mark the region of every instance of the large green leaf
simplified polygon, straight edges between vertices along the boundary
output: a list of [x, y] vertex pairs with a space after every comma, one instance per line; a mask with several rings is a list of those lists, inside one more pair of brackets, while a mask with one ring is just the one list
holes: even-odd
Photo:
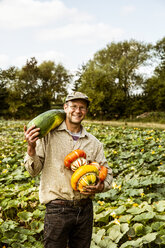
[[105, 229], [100, 229], [97, 233], [93, 233], [92, 238], [95, 243], [98, 244], [102, 239], [105, 234]]
[[165, 200], [160, 200], [162, 201], [155, 202], [153, 205], [158, 212], [164, 212], [165, 210]]
[[131, 220], [136, 221], [142, 221], [143, 222], [154, 218], [155, 214], [154, 212], [149, 212], [147, 213], [143, 213], [139, 215], [137, 215]]
[[4, 233], [8, 231], [13, 230], [19, 225], [16, 221], [9, 220], [8, 222], [7, 220], [1, 224], [0, 227], [1, 232]]
[[31, 226], [31, 228], [34, 232], [39, 233], [42, 231], [43, 231], [44, 227], [44, 226], [43, 222], [39, 221], [33, 221], [30, 226]]
[[120, 248], [126, 248], [135, 247], [139, 247], [137, 248], [141, 247], [141, 245], [150, 243], [156, 239], [157, 233], [151, 233], [149, 234], [148, 234], [142, 237], [143, 238], [138, 238], [137, 240], [129, 241], [126, 242], [121, 245]]
[[135, 233], [137, 236], [141, 236], [145, 234], [145, 228], [143, 224], [139, 223], [135, 223], [133, 226]]
[[27, 222], [31, 220], [33, 215], [31, 212], [22, 211], [24, 212], [20, 212], [17, 214], [20, 219], [21, 220], [25, 222]]
[[165, 222], [153, 222], [151, 225], [151, 226], [154, 231], [158, 231], [162, 229], [165, 229]]

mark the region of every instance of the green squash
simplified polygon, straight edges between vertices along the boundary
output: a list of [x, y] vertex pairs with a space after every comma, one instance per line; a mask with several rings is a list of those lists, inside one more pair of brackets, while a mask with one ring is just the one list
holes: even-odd
[[65, 114], [64, 110], [60, 109], [51, 109], [53, 110], [49, 110], [39, 115], [30, 121], [27, 126], [27, 129], [34, 125], [38, 128], [40, 128], [40, 131], [39, 138], [41, 138], [43, 137], [47, 134], [53, 129], [54, 129], [60, 125], [64, 120], [65, 118]]

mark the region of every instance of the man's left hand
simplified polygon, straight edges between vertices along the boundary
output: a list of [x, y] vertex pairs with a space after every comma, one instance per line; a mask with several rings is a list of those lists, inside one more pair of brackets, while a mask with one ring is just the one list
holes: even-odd
[[102, 182], [98, 177], [98, 181], [96, 185], [85, 186], [84, 189], [83, 193], [82, 191], [81, 193], [85, 195], [94, 195], [96, 193], [101, 193], [103, 191], [104, 187], [104, 182]]

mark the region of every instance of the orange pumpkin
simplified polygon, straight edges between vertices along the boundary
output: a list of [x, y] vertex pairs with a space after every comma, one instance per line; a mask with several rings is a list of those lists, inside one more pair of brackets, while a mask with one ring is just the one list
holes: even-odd
[[107, 175], [108, 171], [108, 169], [104, 166], [98, 164], [100, 163], [98, 163], [94, 161], [95, 162], [91, 162], [90, 165], [92, 165], [96, 166], [96, 167], [99, 171], [99, 177], [101, 181], [104, 181]]
[[108, 172], [108, 170], [105, 166], [101, 166], [99, 172], [99, 177], [101, 181], [104, 181], [107, 176]]
[[[75, 150], [74, 150], [65, 157], [64, 161], [64, 165], [69, 169], [71, 169], [71, 164], [76, 160], [79, 158], [83, 158], [86, 159], [86, 154], [83, 150], [77, 149]], [[85, 162], [84, 160], [83, 163]]]

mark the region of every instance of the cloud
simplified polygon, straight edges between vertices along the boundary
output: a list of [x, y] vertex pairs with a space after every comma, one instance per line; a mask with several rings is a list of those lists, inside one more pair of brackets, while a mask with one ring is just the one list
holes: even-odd
[[36, 38], [42, 41], [52, 41], [68, 39], [75, 39], [72, 41], [78, 41], [81, 43], [88, 43], [92, 42], [97, 39], [98, 41], [101, 40], [107, 40], [114, 39], [118, 38], [122, 36], [124, 32], [122, 29], [118, 28], [113, 28], [103, 23], [94, 23], [96, 24], [89, 23], [85, 23], [81, 22], [83, 23], [74, 23], [63, 26], [58, 28], [50, 29], [46, 29], [39, 31]]
[[[121, 28], [109, 25], [109, 24], [97, 21], [97, 17], [93, 14], [89, 14], [81, 9], [68, 7], [65, 5], [65, 1], [61, 0], [5, 0], [0, 0], [0, 29], [2, 36], [3, 47], [1, 47], [4, 54], [0, 54], [0, 68], [3, 68], [7, 65], [14, 65], [20, 67], [26, 64], [27, 59], [34, 57], [36, 58], [39, 64], [45, 60], [52, 60], [59, 64], [60, 62], [69, 68], [75, 68], [77, 64], [81, 64], [81, 61], [87, 60], [98, 48], [103, 47], [112, 40], [121, 39], [124, 32]], [[74, 55], [71, 51], [75, 51]]]
[[131, 14], [135, 11], [135, 6], [131, 5], [126, 5], [128, 6], [124, 6], [122, 9], [122, 14], [126, 15]]
[[[53, 50], [48, 50], [50, 51], [40, 52], [34, 53], [33, 58], [34, 56], [37, 60], [39, 64], [43, 62], [44, 61], [49, 61], [47, 60], [55, 61], [55, 63], [64, 63], [62, 62], [66, 60], [66, 59], [64, 54], [58, 52]], [[30, 57], [32, 57], [31, 55]]]
[[18, 30], [21, 28], [27, 35], [29, 31], [29, 34], [33, 36], [31, 36], [31, 41], [35, 38], [39, 41], [58, 41], [66, 39], [73, 39], [80, 44], [89, 44], [97, 39], [98, 41], [103, 40], [107, 41], [121, 37], [123, 33], [123, 30], [119, 28], [113, 27], [103, 23], [93, 22], [95, 21], [93, 16], [79, 10], [75, 8], [67, 8], [61, 0], [44, 1], [36, 0], [0, 0], [0, 28], [5, 30], [14, 29]]
[[[64, 54], [57, 52], [58, 51], [48, 50], [50, 51], [41, 52], [37, 52], [28, 54], [21, 56], [17, 56], [13, 58], [8, 56], [9, 55], [1, 54], [0, 55], [0, 68], [5, 69], [9, 68], [9, 67], [14, 65], [15, 66], [20, 68], [26, 64], [27, 60], [29, 60], [33, 57], [35, 57], [38, 63], [39, 64], [40, 64], [44, 61], [48, 61], [49, 60], [53, 61], [58, 64], [58, 63], [62, 63], [62, 65], [64, 61], [67, 61], [67, 59]], [[12, 65], [9, 65], [10, 64]]]
[[5, 69], [6, 69], [7, 65], [8, 67], [9, 61], [9, 57], [5, 54], [0, 54], [0, 68]]
[[68, 8], [64, 5], [62, 1], [58, 0], [46, 1], [42, 2], [38, 0], [3, 0], [1, 1], [0, 2], [0, 27], [3, 28], [16, 28], [14, 29], [29, 27], [34, 27], [45, 26], [50, 23], [58, 24], [57, 23], [57, 21], [64, 19], [69, 19], [73, 21], [82, 20], [86, 20], [91, 18], [89, 15], [84, 13], [80, 13], [77, 9], [73, 8]]

